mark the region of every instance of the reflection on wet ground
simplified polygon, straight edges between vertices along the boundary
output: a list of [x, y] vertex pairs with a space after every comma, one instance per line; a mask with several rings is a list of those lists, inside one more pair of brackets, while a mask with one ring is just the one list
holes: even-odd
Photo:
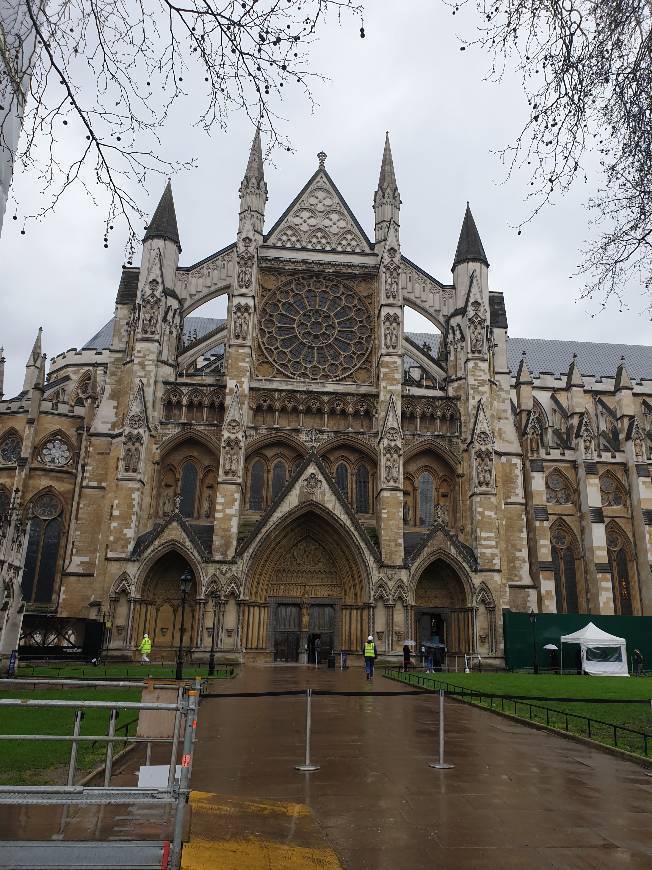
[[[437, 749], [436, 699], [432, 697], [315, 697], [313, 701], [313, 757], [322, 769], [307, 775], [293, 769], [303, 756], [305, 704], [303, 698], [206, 699], [202, 702], [192, 779], [192, 788], [238, 801], [276, 801], [283, 805], [305, 804], [312, 809], [326, 843], [335, 850], [344, 867], [356, 870], [395, 868], [485, 868], [490, 861], [499, 861], [502, 868], [650, 868], [652, 864], [652, 781], [641, 767], [584, 746], [454, 702], [447, 702], [446, 755], [456, 768], [443, 772], [427, 767]], [[215, 683], [211, 691], [272, 691], [307, 687], [367, 691], [403, 691], [404, 687], [377, 676], [370, 685], [358, 668], [343, 672], [286, 666], [246, 668], [235, 681]], [[280, 813], [277, 824], [267, 813], [261, 837], [289, 841], [287, 819]], [[245, 831], [232, 816], [226, 833], [232, 838], [256, 836], [250, 817]], [[217, 823], [216, 837], [224, 837], [226, 828]]]

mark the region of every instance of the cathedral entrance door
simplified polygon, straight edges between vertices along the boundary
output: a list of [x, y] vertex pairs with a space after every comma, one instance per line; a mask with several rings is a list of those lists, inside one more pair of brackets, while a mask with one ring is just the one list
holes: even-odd
[[274, 661], [285, 662], [299, 662], [299, 654], [301, 619], [301, 608], [299, 604], [277, 604], [275, 608], [274, 631]]
[[307, 640], [308, 650], [308, 662], [312, 664], [326, 661], [335, 646], [335, 604], [311, 604], [309, 615], [309, 632]]

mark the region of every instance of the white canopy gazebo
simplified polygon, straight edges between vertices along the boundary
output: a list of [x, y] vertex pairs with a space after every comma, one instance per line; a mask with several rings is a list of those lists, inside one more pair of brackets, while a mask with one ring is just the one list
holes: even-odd
[[574, 643], [580, 645], [582, 671], [592, 675], [629, 676], [627, 664], [626, 640], [603, 631], [590, 621], [585, 627], [573, 633], [561, 637], [561, 670], [563, 674], [563, 643]]

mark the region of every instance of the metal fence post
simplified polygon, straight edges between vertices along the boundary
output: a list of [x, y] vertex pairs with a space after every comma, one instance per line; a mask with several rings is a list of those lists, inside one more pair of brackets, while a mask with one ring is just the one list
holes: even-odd
[[168, 779], [168, 789], [172, 790], [174, 786], [176, 774], [176, 763], [180, 730], [180, 725], [182, 712], [183, 698], [183, 687], [179, 687], [177, 697], [177, 708], [175, 713], [170, 764]]
[[[68, 787], [74, 785], [74, 779], [76, 766], [78, 747], [78, 742], [73, 739], [71, 750], [70, 760], [67, 783]], [[81, 722], [84, 715], [83, 710], [80, 709], [75, 712], [75, 717], [73, 734], [73, 738], [78, 737], [81, 729]]]
[[181, 863], [183, 832], [185, 817], [185, 808], [187, 804], [189, 795], [189, 781], [194, 735], [194, 723], [196, 719], [197, 701], [198, 694], [196, 689], [191, 689], [188, 693], [188, 697], [185, 707], [185, 728], [180, 780], [178, 788], [173, 839], [170, 857], [170, 870], [179, 870]]
[[444, 762], [444, 694], [444, 690], [439, 690], [439, 760], [436, 762], [430, 762], [429, 766], [436, 769], [451, 769], [455, 765]]
[[312, 772], [320, 769], [320, 766], [310, 762], [310, 754], [311, 717], [311, 703], [312, 689], [306, 689], [306, 729], [305, 752], [305, 763], [300, 765], [295, 766], [295, 769], [305, 772]]
[[[109, 788], [112, 771], [114, 745], [112, 741], [107, 743], [106, 759], [104, 783], [105, 788]], [[118, 712], [116, 708], [111, 709], [108, 734], [109, 737], [114, 737], [115, 735], [116, 722], [118, 717]]]

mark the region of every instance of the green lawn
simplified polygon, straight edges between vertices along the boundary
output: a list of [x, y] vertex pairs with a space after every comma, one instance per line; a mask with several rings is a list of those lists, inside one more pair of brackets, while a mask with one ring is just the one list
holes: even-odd
[[[608, 745], [614, 745], [614, 726], [625, 726], [649, 735], [647, 755], [652, 758], [652, 678], [629, 678], [494, 673], [409, 674], [407, 678], [398, 671], [392, 671], [392, 677], [414, 684], [425, 681], [428, 688], [446, 688], [446, 684], [498, 696], [493, 698], [467, 695], [464, 700], [496, 709], [579, 735], [586, 736]], [[646, 742], [643, 737], [618, 728], [616, 734], [618, 747], [642, 755], [646, 755]], [[579, 700], [553, 700], [513, 701], [507, 696], [573, 699]], [[620, 701], [637, 700], [643, 703], [599, 703], [611, 700]], [[582, 716], [607, 724], [589, 723]]]
[[[23, 741], [4, 741], [0, 741], [0, 784], [65, 784], [72, 745], [67, 742]], [[72, 734], [75, 716], [74, 708], [53, 709], [48, 708], [0, 707], [0, 734]], [[119, 702], [140, 700], [141, 689], [67, 690], [17, 690], [8, 688], [0, 691], [1, 698], [92, 700], [106, 700]], [[107, 744], [93, 745], [89, 742], [78, 745], [77, 772], [89, 771], [103, 761]], [[80, 734], [107, 734], [110, 710], [106, 709], [91, 709], [86, 711]], [[137, 711], [124, 710], [119, 713], [117, 729], [130, 723], [128, 733], [135, 734]], [[122, 748], [122, 744], [116, 744], [116, 752]]]
[[[94, 680], [113, 679], [144, 679], [148, 677], [161, 678], [174, 678], [176, 670], [175, 663], [142, 665], [138, 663], [118, 663], [102, 664], [98, 665], [72, 664], [35, 665], [25, 664], [20, 665], [16, 675], [21, 678], [28, 678], [34, 676], [75, 679], [90, 679]], [[209, 674], [207, 666], [200, 666], [184, 664], [183, 673], [185, 679], [191, 679], [195, 676], [205, 677]], [[234, 666], [223, 666], [216, 669], [214, 678], [228, 678], [235, 675]]]

